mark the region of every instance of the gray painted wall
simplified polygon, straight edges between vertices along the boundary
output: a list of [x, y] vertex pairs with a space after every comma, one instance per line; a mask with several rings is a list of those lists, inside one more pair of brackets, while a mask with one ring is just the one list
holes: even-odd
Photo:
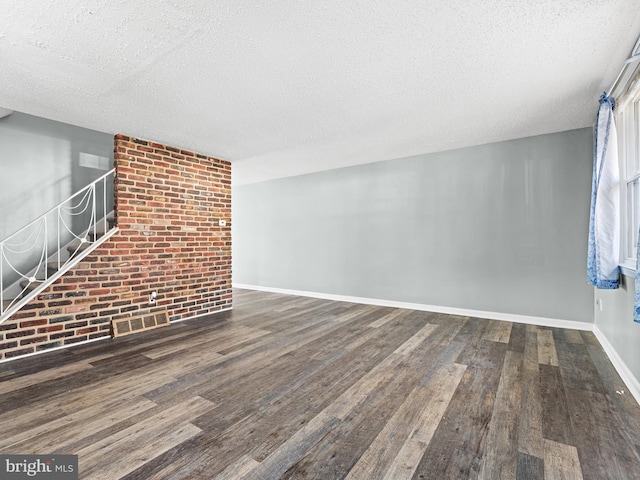
[[586, 254], [592, 161], [592, 132], [589, 128], [316, 173], [233, 188], [234, 283], [246, 284], [496, 312], [593, 322], [593, 289], [586, 284]]
[[113, 136], [103, 133], [16, 112], [0, 120], [0, 227], [0, 240], [5, 238], [105, 173], [101, 170], [79, 166], [79, 153], [83, 152], [110, 158], [113, 165]]
[[595, 324], [604, 335], [634, 376], [637, 382], [640, 381], [640, 324], [633, 322], [634, 302], [634, 291], [635, 285], [634, 278], [622, 275], [620, 288], [615, 290], [595, 290], [595, 300], [602, 300], [602, 310], [596, 305], [595, 310]]
[[[104, 174], [105, 170], [79, 166], [79, 157], [82, 152], [109, 158], [111, 169], [113, 164], [113, 136], [103, 133], [16, 112], [0, 120], [0, 240], [3, 240]], [[24, 269], [37, 264], [40, 252], [35, 249], [31, 252], [34, 260], [13, 256], [10, 261], [18, 268]], [[66, 220], [78, 233], [88, 223], [89, 216], [83, 221], [78, 222], [79, 217], [72, 219], [68, 216]], [[10, 282], [18, 278], [9, 268], [3, 268], [4, 282]], [[49, 238], [52, 249], [57, 244], [53, 232], [49, 231]], [[65, 239], [69, 241], [72, 237], [68, 234]], [[111, 189], [111, 206], [113, 197]]]

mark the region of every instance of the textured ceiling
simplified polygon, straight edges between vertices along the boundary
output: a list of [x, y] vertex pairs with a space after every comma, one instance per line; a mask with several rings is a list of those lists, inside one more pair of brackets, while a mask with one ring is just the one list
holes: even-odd
[[231, 0], [160, 1], [156, 0], [18, 0], [5, 2], [0, 22], [0, 106], [109, 133], [121, 132], [186, 148], [233, 161], [234, 181], [239, 184], [307, 172], [583, 127], [593, 124], [599, 94], [610, 86], [640, 32], [640, 8], [637, 0], [450, 0], [443, 2], [416, 0], [322, 0], [281, 0], [274, 2]]

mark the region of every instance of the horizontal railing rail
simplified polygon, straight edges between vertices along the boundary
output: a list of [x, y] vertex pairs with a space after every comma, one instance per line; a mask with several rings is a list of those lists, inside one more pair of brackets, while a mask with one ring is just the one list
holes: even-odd
[[59, 278], [117, 230], [112, 214], [114, 191], [115, 168], [108, 172], [45, 213], [7, 238], [0, 242], [0, 323], [2, 323]]

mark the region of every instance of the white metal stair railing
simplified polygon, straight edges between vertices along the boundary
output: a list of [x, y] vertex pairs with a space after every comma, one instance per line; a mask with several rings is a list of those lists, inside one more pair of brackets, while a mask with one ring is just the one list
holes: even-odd
[[0, 324], [13, 315], [117, 231], [112, 214], [115, 169], [113, 169], [24, 227], [0, 243]]

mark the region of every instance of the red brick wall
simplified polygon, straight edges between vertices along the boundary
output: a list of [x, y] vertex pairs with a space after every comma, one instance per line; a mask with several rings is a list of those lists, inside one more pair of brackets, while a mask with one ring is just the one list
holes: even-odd
[[[116, 213], [118, 232], [16, 314], [0, 326], [0, 360], [99, 338], [110, 336], [110, 321], [114, 319], [167, 310], [171, 320], [183, 319], [231, 308], [231, 163], [182, 149], [118, 134], [115, 138], [114, 156], [116, 171]], [[151, 291], [157, 291], [156, 305], [148, 304]], [[219, 227], [219, 220], [224, 220], [227, 226]]]

